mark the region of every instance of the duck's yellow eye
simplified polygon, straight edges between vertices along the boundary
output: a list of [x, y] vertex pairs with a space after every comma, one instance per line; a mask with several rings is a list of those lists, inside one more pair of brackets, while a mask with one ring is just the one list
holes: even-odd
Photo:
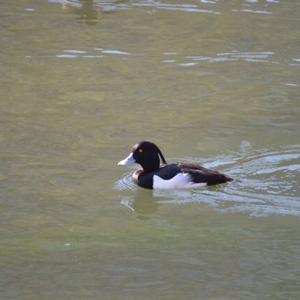
[[140, 148], [138, 151], [139, 153], [143, 153], [143, 149]]

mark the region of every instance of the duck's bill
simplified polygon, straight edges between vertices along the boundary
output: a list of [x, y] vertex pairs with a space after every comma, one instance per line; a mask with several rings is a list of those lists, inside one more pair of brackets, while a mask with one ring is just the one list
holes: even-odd
[[130, 153], [129, 156], [122, 160], [118, 162], [118, 165], [131, 165], [135, 163], [135, 161], [133, 157], [133, 153]]

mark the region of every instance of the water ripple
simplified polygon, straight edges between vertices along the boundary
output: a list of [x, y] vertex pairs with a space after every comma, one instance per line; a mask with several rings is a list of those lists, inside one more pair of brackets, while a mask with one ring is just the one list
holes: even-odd
[[[243, 52], [231, 51], [233, 52], [219, 53], [218, 53], [214, 56], [206, 56], [198, 55], [186, 56], [185, 59], [187, 60], [191, 60], [192, 62], [211, 63], [225, 62], [240, 61], [254, 63], [278, 63], [278, 62], [270, 60], [274, 54], [275, 53], [270, 51], [260, 52]], [[184, 63], [180, 63], [179, 66], [193, 66], [197, 64], [195, 63], [188, 62]]]
[[[56, 57], [57, 58], [102, 58], [106, 55], [107, 56], [126, 56], [131, 55], [130, 53], [126, 51], [109, 49], [99, 48], [95, 48], [89, 52], [84, 50], [77, 50], [75, 49], [65, 50], [64, 49], [62, 54], [57, 54]], [[99, 50], [101, 53], [101, 55], [99, 55]]]
[[[155, 0], [134, 1], [126, 2], [110, 0], [105, 1], [99, 0], [94, 0], [91, 5], [92, 9], [97, 9], [102, 12], [106, 13], [131, 9], [145, 9], [152, 13], [155, 10], [160, 10], [177, 11], [191, 13], [197, 13], [211, 15], [221, 15], [221, 10], [223, 10], [223, 5], [222, 1], [216, 0], [205, 0], [195, 1], [191, 0], [192, 3], [167, 3]], [[244, 13], [264, 15], [269, 15], [273, 12], [269, 10], [265, 10], [265, 7], [271, 8], [271, 6], [278, 4], [280, 0], [267, 0], [263, 1], [253, 0], [245, 0], [236, 4], [237, 8], [231, 10], [236, 13]], [[78, 0], [47, 0], [51, 3], [58, 3], [66, 7], [72, 7], [79, 10], [84, 7], [82, 1]], [[242, 7], [247, 6], [247, 9]], [[219, 6], [219, 11], [217, 10]]]
[[[159, 10], [179, 11], [183, 12], [194, 13], [201, 13], [215, 15], [219, 15], [220, 12], [210, 9], [206, 9], [199, 5], [215, 4], [215, 1], [201, 1], [201, 3], [193, 4], [189, 4], [183, 3], [185, 4], [177, 3], [179, 4], [167, 3], [163, 3], [159, 1], [142, 1], [136, 2], [120, 3], [113, 1], [97, 1], [95, 0], [93, 5], [97, 8], [104, 12], [111, 12], [117, 10], [124, 10], [140, 8], [143, 9], [150, 9], [148, 8]], [[53, 3], [59, 3], [65, 6], [73, 7], [79, 9], [82, 7], [82, 3], [78, 0], [48, 0], [48, 2]]]
[[132, 179], [132, 175], [134, 171], [132, 171], [127, 173], [121, 178], [121, 179], [116, 182], [114, 188], [117, 190], [123, 191], [130, 190], [135, 190], [137, 188], [135, 184], [134, 184]]
[[273, 13], [270, 11], [261, 10], [245, 9], [241, 9], [239, 10], [234, 10], [232, 11], [236, 12], [251, 13], [256, 14], [269, 15]]

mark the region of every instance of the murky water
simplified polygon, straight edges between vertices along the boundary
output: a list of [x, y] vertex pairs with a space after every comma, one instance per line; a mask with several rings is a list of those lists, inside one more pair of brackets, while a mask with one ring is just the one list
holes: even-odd
[[[24, 1], [0, 0], [1, 73], [0, 150], [0, 269], [0, 299], [300, 299], [300, 192], [299, 188], [300, 176], [300, 48], [299, 35], [300, 21], [299, 4], [294, 1], [268, 0], [212, 1], [80, 1], [74, 0]], [[145, 139], [153, 141], [159, 145], [168, 161], [185, 160], [223, 171], [236, 179], [231, 184], [189, 191], [148, 191], [135, 187], [131, 180], [132, 169], [117, 167], [116, 163], [128, 153], [134, 143]]]

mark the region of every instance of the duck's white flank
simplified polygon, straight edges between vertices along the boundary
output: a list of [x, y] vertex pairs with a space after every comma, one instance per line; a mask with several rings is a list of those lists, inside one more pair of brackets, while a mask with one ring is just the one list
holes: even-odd
[[191, 176], [187, 173], [180, 173], [168, 180], [163, 179], [160, 177], [156, 175], [153, 176], [153, 189], [180, 189], [195, 188], [202, 187], [208, 185], [205, 183], [193, 183], [192, 180]]

